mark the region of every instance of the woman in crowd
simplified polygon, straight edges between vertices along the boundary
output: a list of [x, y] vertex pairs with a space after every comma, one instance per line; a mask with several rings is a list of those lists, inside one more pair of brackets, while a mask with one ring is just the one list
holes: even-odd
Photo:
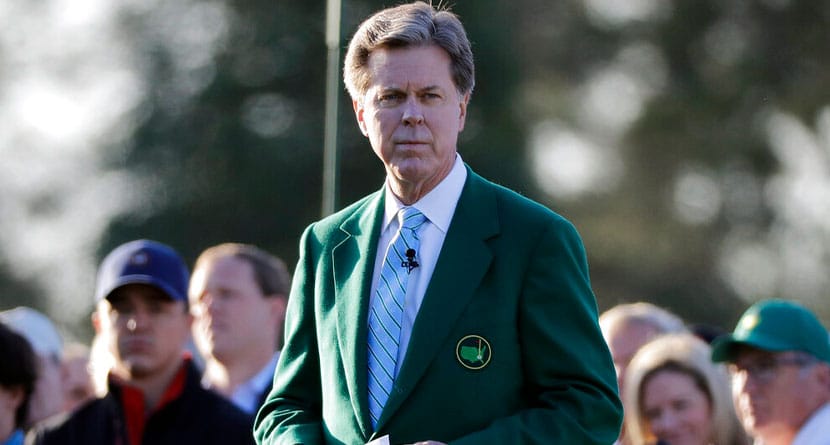
[[643, 346], [632, 359], [625, 378], [624, 402], [627, 434], [626, 438], [629, 445], [746, 445], [748, 441], [737, 419], [731, 397], [728, 374], [722, 365], [713, 364], [710, 359], [710, 346], [692, 334], [671, 334], [659, 337]]

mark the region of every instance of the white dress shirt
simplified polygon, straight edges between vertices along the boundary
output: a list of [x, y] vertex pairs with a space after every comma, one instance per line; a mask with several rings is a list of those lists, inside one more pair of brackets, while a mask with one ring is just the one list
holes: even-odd
[[261, 398], [264, 391], [272, 385], [275, 367], [277, 363], [279, 355], [279, 351], [277, 351], [268, 363], [256, 374], [244, 383], [235, 389], [231, 395], [230, 400], [238, 407], [249, 414], [255, 414], [259, 408]]
[[826, 403], [823, 407], [819, 408], [807, 421], [798, 432], [791, 445], [830, 445], [830, 403]]
[[[411, 271], [407, 286], [395, 373], [397, 375], [406, 353], [413, 326], [430, 280], [467, 176], [467, 172], [460, 155], [457, 154], [452, 170], [435, 188], [412, 205], [427, 217], [427, 222], [417, 231], [420, 241], [416, 256], [419, 266]], [[400, 208], [404, 206], [391, 191], [387, 181], [385, 188], [385, 213], [377, 249], [370, 298], [374, 299], [382, 264], [386, 256], [386, 252], [399, 226], [396, 216]]]

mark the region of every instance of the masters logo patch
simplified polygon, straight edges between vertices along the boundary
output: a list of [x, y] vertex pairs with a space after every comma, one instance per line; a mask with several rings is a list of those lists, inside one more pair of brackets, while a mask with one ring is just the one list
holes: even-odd
[[457, 359], [461, 365], [468, 369], [477, 370], [484, 368], [489, 363], [492, 356], [492, 352], [491, 347], [488, 341], [479, 335], [472, 334], [463, 337], [457, 344], [456, 349], [456, 355]]

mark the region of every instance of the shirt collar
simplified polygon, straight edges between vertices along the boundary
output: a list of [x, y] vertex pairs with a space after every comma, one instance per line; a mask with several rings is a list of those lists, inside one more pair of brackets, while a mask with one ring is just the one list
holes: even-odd
[[269, 362], [260, 371], [238, 387], [232, 394], [230, 398], [234, 404], [249, 413], [255, 413], [259, 406], [261, 394], [268, 389], [273, 381], [274, 372], [279, 356], [280, 352], [276, 351]]
[[276, 351], [269, 362], [255, 375], [248, 381], [247, 385], [257, 393], [259, 393], [273, 383], [273, 374], [279, 358], [280, 351]]
[[18, 429], [12, 432], [12, 433], [4, 442], [0, 442], [1, 445], [23, 445], [24, 441], [24, 434], [22, 430]]
[[[460, 154], [457, 153], [453, 167], [447, 176], [432, 190], [412, 205], [427, 217], [429, 221], [445, 234], [447, 232], [457, 203], [462, 191], [467, 176], [467, 172]], [[399, 210], [404, 206], [392, 192], [387, 181], [384, 186], [385, 196], [385, 211], [383, 225], [385, 231], [395, 218]]]

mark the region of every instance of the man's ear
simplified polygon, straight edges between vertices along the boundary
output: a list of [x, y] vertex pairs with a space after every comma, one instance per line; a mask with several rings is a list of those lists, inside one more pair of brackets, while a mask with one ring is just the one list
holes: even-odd
[[365, 124], [364, 115], [365, 109], [362, 104], [363, 103], [356, 100], [353, 100], [352, 103], [356, 118], [360, 129], [363, 135], [368, 137], [368, 131]]
[[189, 333], [192, 329], [192, 326], [194, 322], [194, 317], [190, 310], [186, 307], [185, 307], [184, 311], [185, 317], [185, 322]]
[[820, 382], [821, 387], [826, 388], [830, 391], [830, 364], [822, 362], [815, 366], [817, 375]]
[[472, 93], [468, 92], [463, 95], [463, 96], [460, 102], [459, 126], [459, 132], [463, 131], [466, 121], [467, 107]]
[[272, 312], [272, 315], [276, 317], [276, 319], [281, 321], [284, 320], [287, 304], [287, 296], [280, 294], [276, 294], [267, 297], [270, 303], [270, 308]]
[[100, 316], [97, 310], [92, 312], [91, 317], [91, 323], [93, 327], [96, 334], [99, 334], [101, 330], [101, 323]]
[[14, 411], [22, 404], [25, 398], [25, 392], [22, 386], [18, 385], [12, 385], [14, 386], [5, 387], [3, 388], [15, 408], [15, 409], [11, 411], [11, 414], [14, 415]]
[[284, 345], [284, 341], [285, 319], [288, 297], [281, 294], [266, 295], [266, 300], [268, 303], [270, 314], [276, 325], [277, 331], [277, 348], [281, 350]]

